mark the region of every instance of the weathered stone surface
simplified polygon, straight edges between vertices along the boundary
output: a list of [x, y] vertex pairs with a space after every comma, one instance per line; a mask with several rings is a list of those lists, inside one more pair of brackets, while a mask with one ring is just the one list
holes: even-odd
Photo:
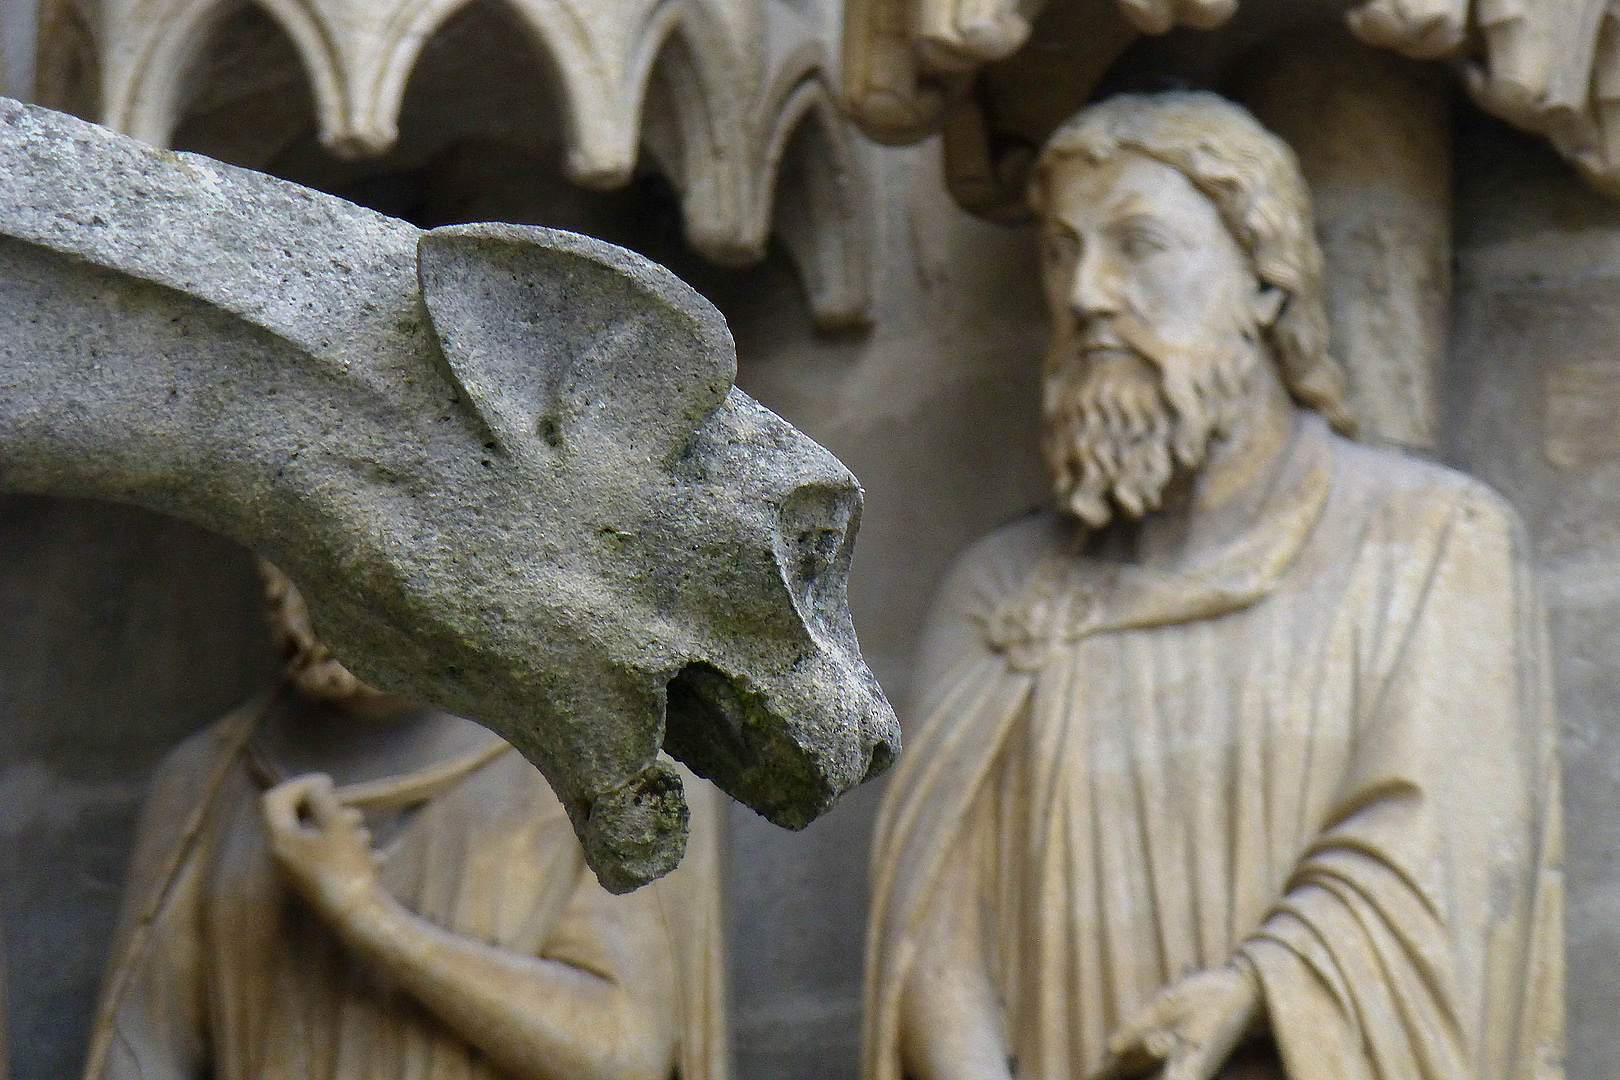
[[324, 195], [202, 158], [156, 151], [62, 115], [5, 101], [0, 114], [0, 490], [103, 497], [172, 513], [247, 543], [286, 569], [310, 597], [322, 635], [363, 679], [484, 721], [540, 766], [568, 809], [593, 867], [611, 889], [631, 888], [669, 869], [679, 857], [686, 818], [678, 780], [656, 757], [662, 745], [779, 824], [801, 827], [890, 757], [899, 737], [890, 709], [859, 654], [843, 593], [861, 498], [853, 477], [831, 455], [730, 385], [736, 365], [725, 322], [706, 302], [663, 269], [623, 250], [567, 233], [512, 226], [472, 226], [426, 232]]

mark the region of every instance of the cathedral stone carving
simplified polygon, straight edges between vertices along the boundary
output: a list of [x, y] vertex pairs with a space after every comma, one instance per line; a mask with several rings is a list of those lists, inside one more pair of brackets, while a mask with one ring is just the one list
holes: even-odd
[[212, 1076], [235, 1079], [369, 1080], [376, 1077], [530, 1080], [726, 1080], [725, 966], [720, 920], [718, 792], [686, 773], [692, 830], [686, 858], [674, 873], [629, 896], [609, 895], [586, 868], [562, 805], [543, 780], [509, 745], [475, 724], [359, 684], [314, 637], [302, 599], [279, 572], [266, 567], [268, 601], [287, 666], [283, 682], [188, 740], [161, 766], [145, 809], [86, 1071], [90, 1080]]
[[[1607, 1077], [1619, 1056], [1620, 866], [1610, 844], [1620, 825], [1620, 400], [1613, 343], [1620, 338], [1620, 206], [1608, 200], [1615, 23], [1603, 0], [1027, 0], [489, 0], [412, 6], [398, 1], [40, 0], [38, 93], [84, 117], [105, 118], [110, 93], [149, 117], [170, 83], [171, 144], [363, 201], [424, 228], [483, 219], [536, 222], [597, 234], [669, 263], [723, 309], [742, 351], [741, 388], [837, 451], [868, 487], [852, 601], [869, 659], [898, 705], [917, 708], [906, 660], [953, 552], [1039, 501], [1048, 487], [1038, 437], [1043, 331], [1027, 183], [1044, 141], [1077, 109], [1100, 94], [1194, 84], [1237, 100], [1294, 148], [1316, 212], [1332, 353], [1344, 365], [1358, 442], [1406, 450], [1477, 474], [1519, 509], [1548, 606], [1568, 800], [1570, 1077]], [[0, 904], [9, 939], [11, 1076], [63, 1080], [78, 1073], [141, 783], [162, 752], [264, 681], [250, 562], [230, 541], [134, 509], [23, 495], [4, 500], [0, 667]], [[810, 831], [789, 837], [740, 808], [730, 816], [729, 931], [738, 942], [732, 1022], [740, 1073], [752, 1080], [850, 1080], [859, 1066], [862, 924], [873, 791]], [[13, 88], [27, 88], [34, 2], [0, 5], [0, 35]], [[853, 115], [887, 142], [938, 133], [909, 147], [873, 148], [821, 123], [830, 84], [846, 88]], [[293, 263], [289, 308], [317, 293], [348, 297], [336, 268], [314, 259]], [[863, 332], [823, 335], [803, 317], [791, 270], [800, 274], [822, 327], [876, 318]], [[233, 253], [186, 222], [163, 226], [223, 267]], [[133, 59], [171, 30], [182, 46], [135, 80]], [[377, 65], [405, 73], [398, 107], [378, 107]], [[88, 236], [111, 220], [91, 188], [76, 192]], [[60, 361], [93, 385], [98, 356], [63, 348]], [[1004, 611], [1001, 637], [1060, 617]], [[816, 545], [795, 539], [777, 565], [817, 565]], [[282, 267], [271, 224], [250, 242], [268, 266]], [[462, 446], [476, 475], [492, 430]], [[749, 270], [731, 269], [756, 256], [763, 220], [773, 253]], [[353, 483], [388, 491], [391, 475], [355, 470]], [[342, 136], [394, 125], [398, 139]], [[837, 24], [847, 16], [847, 56], [837, 60]], [[1255, 619], [1284, 586], [1235, 616]], [[139, 211], [161, 216], [167, 188]], [[695, 668], [676, 692], [705, 685]], [[577, 15], [580, 37], [554, 30]], [[1008, 645], [1033, 664], [1040, 648]]]
[[1620, 24], [1603, 4], [1385, 0], [1322, 8], [1265, 0], [1070, 0], [1058, 3], [943, 0], [856, 0], [846, 8], [843, 81], [845, 106], [868, 133], [884, 142], [910, 142], [939, 131], [945, 150], [947, 185], [961, 207], [996, 221], [1026, 219], [1025, 190], [1035, 151], [1066, 116], [1099, 91], [1156, 69], [1242, 99], [1293, 145], [1319, 195], [1319, 225], [1333, 274], [1328, 311], [1368, 440], [1430, 452], [1438, 448], [1438, 382], [1449, 326], [1452, 84], [1459, 84], [1480, 107], [1548, 140], [1603, 193], [1620, 194], [1620, 145], [1613, 102], [1620, 82]]
[[[565, 119], [566, 172], [577, 184], [609, 189], [629, 182], [644, 147], [680, 194], [686, 239], [700, 253], [727, 266], [757, 262], [774, 233], [795, 260], [815, 318], [828, 328], [860, 324], [871, 316], [869, 231], [865, 185], [851, 132], [836, 110], [823, 32], [818, 23], [785, 0], [692, 0], [680, 3], [528, 0], [511, 5], [530, 41], [504, 42], [508, 50], [539, 49], [529, 63], [555, 68], [561, 102], [532, 101], [532, 109], [561, 109]], [[180, 0], [48, 0], [41, 19], [39, 99], [159, 146], [169, 146], [186, 104], [196, 56], [234, 4]], [[314, 98], [321, 139], [334, 153], [354, 157], [382, 155], [397, 141], [401, 102], [424, 45], [466, 0], [275, 0], [262, 6], [293, 42]]]
[[[1139, 34], [1160, 35], [1178, 26], [1211, 31], [1251, 8], [1278, 27], [1299, 21], [1288, 5], [1254, 0], [1126, 0], [850, 0], [845, 22], [844, 96], [851, 112], [875, 138], [908, 142], [945, 123], [970, 138], [974, 126], [968, 118], [946, 119], [952, 108], [977, 109], [962, 96], [975, 71], [1010, 57], [1035, 38], [1046, 53], [1062, 52], [1055, 64], [1032, 55], [1034, 79], [1058, 85], [1094, 85]], [[1484, 108], [1518, 126], [1546, 137], [1601, 190], [1620, 193], [1620, 20], [1604, 0], [1365, 0], [1344, 5], [1344, 23], [1361, 41], [1414, 58], [1443, 61], [1459, 69], [1473, 98]], [[990, 78], [982, 87], [1003, 119], [1025, 111]]]
[[1205, 92], [1116, 97], [1086, 108], [1052, 137], [1033, 172], [1052, 339], [1045, 363], [1043, 443], [1058, 506], [1006, 525], [965, 552], [942, 586], [921, 652], [919, 721], [885, 797], [874, 852], [865, 1070], [870, 1080], [1283, 1077], [1547, 1080], [1563, 1075], [1562, 865], [1558, 776], [1540, 607], [1513, 511], [1484, 485], [1437, 466], [1349, 441], [1343, 379], [1328, 353], [1319, 256], [1305, 189], [1290, 151], [1238, 107]]

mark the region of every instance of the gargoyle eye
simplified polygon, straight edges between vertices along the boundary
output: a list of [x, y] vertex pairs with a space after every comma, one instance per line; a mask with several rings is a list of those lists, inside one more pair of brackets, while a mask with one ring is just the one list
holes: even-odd
[[785, 580], [802, 615], [828, 627], [847, 618], [840, 600], [848, 573], [850, 541], [859, 507], [859, 489], [847, 485], [809, 484], [795, 490], [784, 501], [779, 520], [778, 553]]
[[843, 531], [832, 526], [802, 530], [797, 537], [797, 546], [799, 553], [799, 573], [802, 578], [809, 579], [819, 578], [833, 565], [843, 538]]

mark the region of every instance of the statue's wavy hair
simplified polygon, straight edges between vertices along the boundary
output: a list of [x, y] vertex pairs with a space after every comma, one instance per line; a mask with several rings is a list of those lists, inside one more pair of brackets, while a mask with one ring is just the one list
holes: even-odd
[[1259, 280], [1282, 291], [1285, 303], [1267, 333], [1284, 383], [1297, 402], [1321, 413], [1336, 431], [1352, 435], [1355, 428], [1344, 370], [1328, 352], [1329, 330], [1324, 301], [1324, 265], [1308, 192], [1293, 151], [1243, 108], [1210, 92], [1180, 90], [1148, 94], [1120, 94], [1083, 108], [1063, 124], [1044, 145], [1031, 175], [1030, 204], [1039, 217], [1046, 213], [1051, 170], [1059, 161], [1079, 155], [1099, 165], [1127, 152], [1140, 154], [1178, 170], [1213, 203], [1228, 229], [1249, 254]]

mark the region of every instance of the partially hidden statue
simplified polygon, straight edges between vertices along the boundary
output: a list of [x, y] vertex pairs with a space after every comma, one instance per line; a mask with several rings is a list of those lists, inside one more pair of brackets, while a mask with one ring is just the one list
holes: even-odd
[[734, 387], [735, 349], [720, 313], [670, 273], [634, 254], [575, 234], [505, 224], [425, 231], [311, 190], [192, 155], [163, 152], [61, 114], [0, 99], [0, 491], [112, 499], [187, 519], [245, 544], [285, 570], [304, 592], [323, 640], [364, 682], [487, 724], [540, 768], [560, 798], [592, 868], [611, 890], [628, 891], [672, 869], [683, 851], [688, 810], [669, 753], [778, 824], [801, 828], [895, 754], [899, 728], [857, 645], [845, 592], [862, 492], [836, 458]]
[[1012, 522], [967, 550], [943, 583], [920, 654], [921, 717], [887, 794], [877, 829], [867, 1008], [867, 1080], [1125, 1080], [1550, 1080], [1562, 1076], [1563, 980], [1559, 791], [1540, 611], [1513, 511], [1484, 485], [1434, 464], [1350, 442], [1340, 372], [1327, 353], [1319, 254], [1306, 190], [1291, 152], [1240, 108], [1208, 93], [1116, 96], [1078, 112], [1043, 148], [1032, 186], [1053, 332], [1044, 375], [1043, 441], [1059, 507]]
[[613, 896], [589, 873], [562, 805], [537, 772], [506, 743], [474, 723], [367, 687], [340, 665], [314, 635], [302, 598], [282, 574], [265, 566], [270, 617], [288, 661], [282, 683], [183, 743], [161, 766], [145, 808], [86, 1073], [88, 1080], [479, 1080], [726, 1080], [726, 1001], [719, 900], [718, 793], [686, 773], [691, 832], [684, 861], [674, 872], [629, 895]]

